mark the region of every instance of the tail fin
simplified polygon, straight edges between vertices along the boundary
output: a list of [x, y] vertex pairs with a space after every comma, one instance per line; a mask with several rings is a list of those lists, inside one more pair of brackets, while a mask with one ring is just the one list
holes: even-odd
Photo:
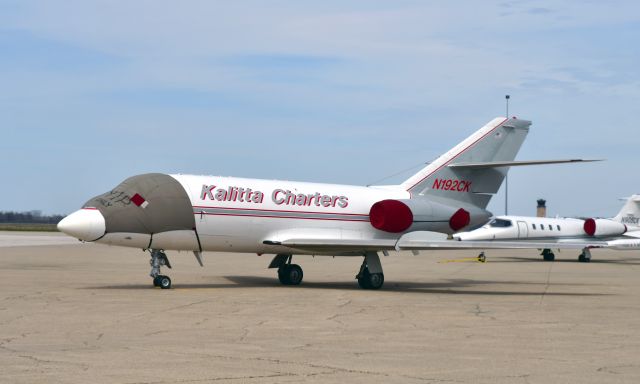
[[[523, 142], [528, 132], [531, 121], [512, 119], [500, 117], [494, 119], [456, 146], [401, 184], [415, 198], [419, 196], [426, 196], [468, 203], [484, 209], [488, 204], [493, 194], [497, 193], [509, 169], [508, 163], [513, 161]], [[494, 165], [499, 162], [503, 162], [502, 166]]]
[[640, 195], [633, 195], [625, 200], [626, 202], [617, 215], [612, 220], [617, 221], [631, 227], [640, 227]]

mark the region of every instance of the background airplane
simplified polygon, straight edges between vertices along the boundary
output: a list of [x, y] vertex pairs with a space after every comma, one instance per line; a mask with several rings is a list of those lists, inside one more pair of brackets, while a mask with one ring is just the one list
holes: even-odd
[[[463, 241], [518, 241], [529, 242], [538, 240], [547, 242], [554, 241], [560, 245], [567, 242], [576, 243], [582, 241], [584, 246], [578, 258], [580, 262], [588, 262], [592, 259], [589, 248], [602, 247], [620, 250], [629, 250], [640, 249], [640, 195], [633, 195], [628, 198], [622, 208], [616, 216], [610, 219], [594, 218], [581, 219], [577, 218], [557, 218], [514, 216], [498, 216], [485, 225], [475, 230], [456, 234], [454, 238]], [[543, 249], [541, 254], [544, 261], [553, 261], [556, 257], [549, 247]]]
[[[574, 162], [578, 160], [513, 161], [531, 126], [529, 121], [499, 117], [494, 119], [400, 185], [369, 187], [271, 180], [155, 173], [130, 177], [112, 190], [91, 199], [79, 210], [62, 220], [58, 226], [61, 231], [84, 241], [140, 248], [151, 251], [151, 274], [157, 287], [170, 288], [171, 278], [161, 274], [161, 266], [171, 267], [164, 250], [192, 250], [201, 266], [203, 251], [254, 252], [260, 254], [276, 254], [269, 267], [278, 269], [278, 277], [284, 285], [298, 285], [303, 279], [303, 270], [291, 262], [293, 254], [309, 254], [365, 257], [356, 278], [360, 286], [366, 289], [379, 289], [385, 280], [377, 251], [402, 250], [404, 245], [412, 249], [443, 247], [465, 248], [470, 245], [434, 237], [433, 233], [450, 234], [485, 223], [492, 215], [486, 209], [491, 197], [497, 192], [510, 166]], [[406, 244], [400, 240], [407, 233], [419, 234]]]

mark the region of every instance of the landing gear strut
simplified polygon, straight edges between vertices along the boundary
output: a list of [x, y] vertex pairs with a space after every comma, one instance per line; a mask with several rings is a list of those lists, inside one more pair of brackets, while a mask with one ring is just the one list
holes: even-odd
[[543, 256], [543, 260], [546, 261], [554, 261], [555, 257], [554, 253], [549, 249], [543, 249], [542, 253], [540, 254]]
[[384, 276], [378, 254], [375, 252], [367, 252], [364, 259], [359, 272], [356, 278], [360, 287], [364, 289], [370, 289], [375, 290], [381, 288], [384, 283]]
[[284, 254], [277, 254], [274, 258], [268, 268], [278, 268], [278, 277], [280, 282], [284, 285], [299, 285], [302, 281], [303, 277], [303, 273], [302, 269], [299, 265], [295, 264], [291, 264], [292, 259], [292, 255]]
[[588, 248], [584, 248], [581, 254], [579, 255], [578, 260], [580, 262], [590, 262], [591, 260], [591, 254], [589, 249]]
[[171, 280], [168, 276], [162, 275], [160, 270], [161, 266], [166, 266], [171, 269], [171, 265], [166, 255], [163, 250], [151, 250], [151, 258], [150, 262], [151, 268], [150, 275], [153, 279], [153, 286], [159, 287], [163, 289], [167, 289], [171, 288]]

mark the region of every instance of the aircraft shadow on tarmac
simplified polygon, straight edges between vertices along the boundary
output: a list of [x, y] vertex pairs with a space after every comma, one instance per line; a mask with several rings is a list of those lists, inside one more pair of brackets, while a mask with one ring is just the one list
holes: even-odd
[[581, 263], [577, 261], [577, 257], [573, 257], [568, 255], [560, 255], [559, 259], [557, 254], [555, 261], [543, 261], [541, 257], [512, 257], [502, 256], [498, 258], [491, 258], [487, 255], [487, 261], [493, 263], [505, 263], [526, 262], [555, 263], [563, 263], [586, 264], [606, 264], [629, 265], [636, 266], [640, 265], [640, 259], [624, 259], [608, 260], [593, 258], [591, 259], [590, 263]]
[[[461, 279], [453, 279], [446, 282], [398, 282], [388, 281], [383, 288], [378, 291], [365, 291], [372, 294], [393, 292], [412, 293], [435, 294], [470, 295], [507, 296], [539, 296], [543, 294], [547, 296], [585, 296], [608, 296], [608, 294], [600, 293], [560, 292], [548, 292], [545, 288], [548, 284], [540, 282], [488, 281]], [[271, 287], [285, 289], [319, 289], [353, 291], [364, 291], [354, 282], [341, 281], [337, 282], [320, 282], [306, 281], [298, 286], [283, 286], [275, 279], [267, 277], [253, 276], [224, 276], [230, 283], [223, 283], [174, 284], [174, 290], [187, 289], [216, 289], [249, 288], [262, 288]], [[473, 287], [485, 285], [516, 286], [533, 286], [538, 287], [534, 291], [500, 290], [477, 290]], [[147, 289], [154, 289], [148, 284], [129, 284], [125, 285], [97, 286], [88, 287], [84, 289], [112, 289], [116, 290]], [[555, 283], [551, 286], [556, 288], [566, 286], [593, 286], [593, 284], [562, 284]]]

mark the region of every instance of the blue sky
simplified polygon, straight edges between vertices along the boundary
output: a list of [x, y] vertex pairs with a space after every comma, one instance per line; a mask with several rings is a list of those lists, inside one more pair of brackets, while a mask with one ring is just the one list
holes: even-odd
[[[632, 1], [597, 2], [503, 1], [494, 2], [360, 1], [343, 2], [253, 1], [0, 1], [0, 163], [3, 171], [0, 210], [42, 210], [48, 213], [70, 213], [94, 195], [108, 190], [130, 175], [147, 172], [173, 172], [285, 179], [366, 185], [435, 158], [494, 117], [504, 114], [504, 94], [511, 94], [511, 114], [534, 121], [518, 159], [574, 158], [607, 158], [604, 163], [520, 168], [510, 172], [510, 214], [534, 214], [536, 198], [547, 198], [550, 214], [612, 216], [621, 204], [616, 199], [640, 191], [635, 175], [640, 137], [637, 113], [640, 102], [640, 3]], [[504, 213], [502, 190], [489, 206], [496, 214]], [[381, 182], [398, 183], [410, 176], [410, 171]]]

